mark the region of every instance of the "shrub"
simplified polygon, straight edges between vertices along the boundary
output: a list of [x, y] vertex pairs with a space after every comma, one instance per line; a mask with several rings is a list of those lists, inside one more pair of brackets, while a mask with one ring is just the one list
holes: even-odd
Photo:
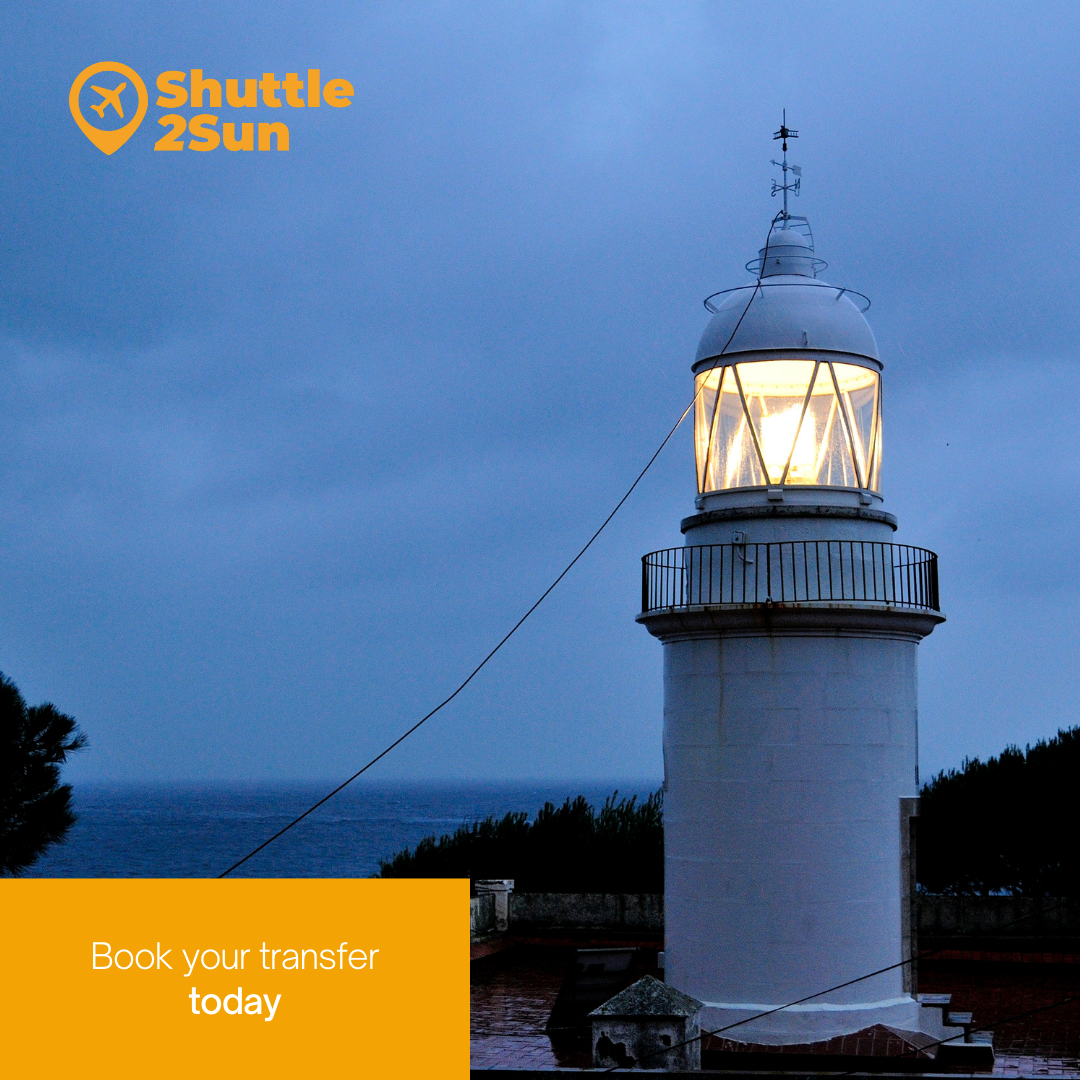
[[1080, 846], [1076, 826], [1080, 797], [1080, 727], [1073, 727], [1023, 750], [1011, 745], [989, 760], [966, 759], [960, 768], [939, 773], [922, 788], [917, 850], [918, 882], [926, 892], [960, 895], [1080, 896]]
[[605, 801], [598, 813], [582, 795], [559, 806], [547, 802], [530, 823], [525, 812], [506, 814], [459, 827], [453, 834], [427, 838], [381, 865], [381, 877], [429, 877], [514, 878], [516, 890], [528, 892], [613, 892], [650, 893], [663, 891], [663, 847], [662, 794], [658, 791], [639, 804], [636, 797], [619, 800], [617, 791]]

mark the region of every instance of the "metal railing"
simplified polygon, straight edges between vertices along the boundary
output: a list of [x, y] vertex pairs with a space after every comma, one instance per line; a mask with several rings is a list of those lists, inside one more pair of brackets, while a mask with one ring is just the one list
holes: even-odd
[[642, 558], [642, 612], [697, 606], [773, 604], [816, 602], [882, 604], [939, 611], [937, 556], [931, 551], [906, 545], [862, 541], [836, 540], [733, 544], [672, 548], [650, 553]]

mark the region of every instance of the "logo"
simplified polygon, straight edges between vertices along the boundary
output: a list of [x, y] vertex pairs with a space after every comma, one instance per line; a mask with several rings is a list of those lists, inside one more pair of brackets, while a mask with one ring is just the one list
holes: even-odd
[[[107, 155], [111, 155], [130, 139], [146, 115], [149, 102], [146, 86], [138, 73], [124, 64], [113, 62], [101, 62], [85, 68], [73, 82], [69, 95], [69, 106], [76, 123], [95, 146]], [[81, 91], [90, 79], [100, 75], [104, 76], [98, 81], [104, 85], [91, 84], [90, 90], [100, 96], [100, 102], [88, 106], [102, 122], [128, 121], [122, 126], [115, 128], [97, 127], [90, 123], [83, 114], [80, 102]], [[129, 91], [122, 99], [125, 90]]]
[[[222, 146], [226, 151], [289, 151], [291, 131], [277, 110], [305, 110], [327, 106], [336, 109], [348, 108], [356, 92], [351, 82], [341, 78], [324, 80], [320, 68], [307, 68], [306, 79], [297, 72], [288, 72], [280, 81], [274, 72], [263, 72], [260, 77], [233, 78], [205, 77], [203, 69], [193, 68], [188, 71], [172, 70], [158, 73], [156, 107], [169, 111], [157, 118], [157, 124], [167, 131], [153, 144], [156, 151], [212, 151]], [[120, 63], [104, 62], [86, 67], [76, 78], [69, 92], [69, 107], [79, 128], [105, 155], [111, 155], [128, 141], [144, 119], [149, 105], [147, 87], [134, 69]], [[186, 115], [172, 110], [189, 107], [196, 115]], [[97, 117], [86, 118], [82, 97], [85, 93], [85, 107]]]

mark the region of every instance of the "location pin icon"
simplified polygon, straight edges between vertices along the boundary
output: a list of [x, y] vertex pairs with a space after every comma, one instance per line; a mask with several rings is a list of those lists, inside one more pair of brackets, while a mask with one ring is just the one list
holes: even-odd
[[[133, 69], [123, 64], [112, 62], [103, 62], [89, 66], [79, 74], [72, 85], [69, 95], [69, 106], [76, 123], [95, 146], [107, 155], [111, 155], [131, 137], [142, 121], [148, 109], [148, 94], [143, 80]], [[112, 72], [123, 76], [137, 90], [138, 104], [134, 117], [123, 127], [115, 130], [105, 130], [92, 126], [82, 114], [79, 99], [81, 91], [88, 79], [102, 72]]]

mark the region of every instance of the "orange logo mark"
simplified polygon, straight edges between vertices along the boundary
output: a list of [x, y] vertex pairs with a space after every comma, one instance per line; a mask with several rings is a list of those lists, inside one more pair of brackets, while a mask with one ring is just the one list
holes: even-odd
[[[141, 77], [131, 68], [123, 64], [112, 62], [102, 62], [87, 67], [76, 77], [69, 94], [69, 106], [76, 123], [93, 144], [109, 156], [122, 146], [134, 133], [145, 116], [148, 106], [148, 93]], [[81, 91], [89, 79], [103, 72], [111, 72], [124, 77], [124, 81], [111, 88], [91, 84], [91, 88], [101, 97], [101, 101], [89, 107], [104, 121], [107, 108], [114, 115], [121, 119], [125, 119], [124, 108], [120, 95], [130, 83], [137, 92], [138, 102], [136, 110], [127, 124], [117, 130], [106, 130], [92, 126], [82, 114], [79, 99]], [[116, 80], [99, 80], [103, 82]]]

